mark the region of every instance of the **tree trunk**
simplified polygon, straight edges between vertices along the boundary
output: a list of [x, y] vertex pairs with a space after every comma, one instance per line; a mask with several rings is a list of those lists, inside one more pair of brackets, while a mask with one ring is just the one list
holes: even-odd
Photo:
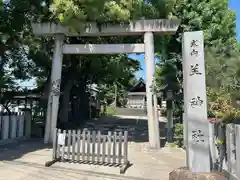
[[60, 113], [60, 121], [63, 122], [68, 122], [69, 107], [69, 103], [71, 92], [71, 91], [73, 84], [73, 80], [68, 80], [67, 84], [64, 88], [64, 91], [62, 103], [62, 107]]
[[11, 112], [9, 108], [8, 109], [8, 105], [6, 105], [2, 104], [2, 105], [9, 114], [11, 114]]
[[51, 91], [51, 77], [49, 74], [46, 81], [43, 85], [43, 96], [41, 96], [41, 100], [44, 100], [42, 101], [47, 102], [49, 97], [49, 95]]
[[77, 97], [78, 95], [78, 100], [75, 104], [74, 102], [74, 110], [73, 119], [75, 123], [80, 124], [84, 123], [84, 121], [88, 119], [89, 115], [89, 96], [87, 92], [86, 91], [86, 81], [84, 81], [80, 83], [76, 93]]
[[115, 86], [114, 99], [114, 106], [116, 109], [117, 105], [117, 84], [115, 82], [114, 88]]

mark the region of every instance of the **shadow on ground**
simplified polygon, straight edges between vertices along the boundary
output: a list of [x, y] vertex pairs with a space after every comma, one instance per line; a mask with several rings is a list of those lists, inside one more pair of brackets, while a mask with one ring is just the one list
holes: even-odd
[[[139, 143], [142, 142], [148, 142], [148, 121], [145, 119], [139, 119], [123, 118], [115, 116], [110, 117], [103, 117], [96, 120], [87, 121], [83, 127], [79, 128], [75, 127], [70, 129], [79, 129], [83, 130], [84, 129], [92, 131], [99, 131], [103, 134], [107, 135], [109, 131], [113, 132], [128, 131], [128, 141], [131, 142], [131, 141]], [[52, 147], [51, 145], [47, 145], [43, 143], [43, 139], [33, 139], [25, 141], [20, 141], [20, 142], [2, 146], [0, 146], [0, 161], [11, 161], [20, 158], [26, 154], [43, 149], [51, 149]], [[159, 122], [160, 134], [161, 146], [164, 146], [166, 142], [165, 122]]]
[[[108, 131], [117, 132], [124, 131], [128, 131], [128, 141], [141, 142], [148, 142], [148, 120], [144, 119], [123, 118], [115, 116], [111, 116], [113, 117], [103, 117], [97, 120], [93, 120], [89, 121], [80, 129], [84, 129], [92, 131], [94, 130], [96, 131], [100, 131], [102, 135], [103, 134], [107, 135]], [[164, 146], [166, 142], [166, 137], [165, 122], [159, 122], [160, 134], [161, 145]]]
[[43, 139], [30, 139], [32, 140], [21, 141], [17, 143], [7, 144], [9, 145], [0, 146], [0, 161], [10, 161], [21, 158], [23, 156], [26, 154], [31, 153], [29, 152], [34, 152], [38, 150], [45, 149], [51, 149], [52, 147], [51, 145], [47, 145], [43, 143]]

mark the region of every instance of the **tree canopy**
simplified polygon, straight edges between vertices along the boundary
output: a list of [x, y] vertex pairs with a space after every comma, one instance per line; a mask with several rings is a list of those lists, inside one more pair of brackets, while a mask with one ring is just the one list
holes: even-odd
[[[49, 86], [54, 39], [50, 37], [35, 37], [32, 33], [31, 26], [31, 22], [44, 22], [48, 21], [58, 23], [69, 26], [75, 31], [81, 32], [84, 25], [87, 21], [93, 21], [98, 24], [126, 22], [137, 19], [173, 19], [177, 18], [181, 20], [181, 24], [175, 36], [155, 37], [155, 49], [156, 55], [159, 59], [156, 72], [156, 83], [159, 88], [166, 86], [173, 91], [177, 100], [181, 108], [182, 96], [182, 73], [181, 40], [183, 32], [204, 30], [205, 52], [207, 87], [216, 92], [220, 90], [235, 97], [236, 92], [239, 91], [240, 72], [239, 65], [239, 45], [236, 40], [235, 13], [229, 9], [227, 0], [147, 0], [59, 0], [36, 0], [32, 1], [26, 0], [11, 0], [7, 1], [0, 1], [0, 88], [1, 92], [5, 89], [12, 89], [16, 84], [16, 79], [26, 80], [36, 76], [39, 86]], [[116, 84], [119, 89], [119, 96], [134, 79], [134, 73], [140, 69], [140, 64], [136, 61], [128, 58], [127, 55], [84, 55], [78, 56], [65, 54], [63, 64], [62, 77], [63, 81], [61, 89], [64, 94], [61, 100], [64, 108], [73, 99], [73, 95], [77, 95], [83, 99], [85, 98], [84, 92], [88, 84], [93, 83], [99, 84], [105, 92], [110, 92], [110, 99], [114, 98], [112, 84]], [[112, 37], [102, 38], [65, 37], [68, 43], [82, 44], [91, 43], [126, 43], [143, 42], [142, 37]]]
[[[44, 94], [47, 100], [50, 79], [51, 63], [54, 43], [53, 38], [47, 37], [40, 38], [33, 35], [31, 29], [31, 22], [34, 21], [38, 22], [53, 21], [71, 26], [74, 30], [81, 31], [81, 25], [90, 20], [99, 23], [113, 21], [123, 21], [131, 19], [128, 15], [133, 10], [137, 10], [127, 5], [127, 2], [103, 1], [49, 1], [38, 0], [34, 1], [23, 0], [23, 1], [12, 0], [3, 2], [0, 11], [1, 15], [0, 20], [1, 50], [0, 54], [1, 60], [0, 66], [1, 70], [0, 78], [1, 90], [4, 88], [10, 90], [13, 85], [16, 85], [15, 80], [19, 79], [26, 80], [36, 76], [39, 87], [45, 86]], [[86, 89], [88, 84], [96, 83], [101, 87], [108, 86], [107, 91], [111, 90], [110, 85], [117, 82], [120, 91], [124, 91], [129, 86], [131, 78], [134, 78], [134, 73], [140, 69], [140, 65], [138, 61], [128, 58], [127, 55], [65, 55], [63, 63], [61, 91], [64, 93], [61, 99], [61, 108], [60, 113], [64, 113], [62, 117], [67, 118], [69, 102], [73, 100], [73, 96], [77, 95], [81, 100], [81, 108], [86, 109], [86, 103], [88, 104], [88, 98]], [[71, 43], [85, 44], [88, 43], [116, 43], [130, 41], [125, 37], [91, 38], [72, 37], [65, 40]], [[137, 41], [141, 41], [141, 38], [137, 37], [129, 40]]]
[[[236, 38], [236, 20], [235, 13], [228, 8], [228, 0], [197, 0], [193, 1], [187, 0], [177, 0], [172, 4], [171, 15], [181, 19], [181, 24], [176, 35], [172, 37], [165, 37], [165, 46], [160, 50], [157, 49], [160, 61], [157, 68], [156, 77], [156, 82], [158, 87], [163, 87], [167, 85], [175, 94], [176, 101], [179, 103], [183, 100], [182, 72], [181, 43], [183, 32], [203, 30], [204, 32], [205, 57], [206, 67], [206, 78], [208, 90], [217, 92], [225, 92], [225, 96], [230, 95], [239, 90], [239, 62], [240, 58], [239, 49]], [[210, 102], [215, 101], [214, 98], [208, 97]], [[207, 95], [211, 96], [212, 92]]]

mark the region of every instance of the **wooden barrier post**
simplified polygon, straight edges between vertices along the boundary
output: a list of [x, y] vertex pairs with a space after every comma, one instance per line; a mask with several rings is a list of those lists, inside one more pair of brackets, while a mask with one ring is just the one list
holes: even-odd
[[[45, 166], [48, 167], [54, 163], [61, 160], [64, 161], [77, 162], [81, 163], [81, 162], [93, 164], [97, 163], [101, 165], [116, 165], [120, 166], [120, 173], [124, 173], [129, 166], [128, 155], [128, 132], [124, 130], [124, 134], [121, 132], [117, 133], [116, 131], [114, 132], [109, 131], [107, 135], [102, 135], [100, 131], [96, 132], [96, 131], [82, 130], [82, 134], [80, 130], [68, 130], [66, 134], [66, 130], [63, 131], [59, 129], [55, 129], [54, 134], [56, 135], [53, 139], [53, 149], [52, 160], [45, 163]], [[67, 151], [65, 148], [67, 145]]]

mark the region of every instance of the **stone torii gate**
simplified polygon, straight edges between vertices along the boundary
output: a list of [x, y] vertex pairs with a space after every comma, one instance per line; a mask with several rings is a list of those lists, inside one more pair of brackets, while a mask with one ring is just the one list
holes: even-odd
[[[63, 54], [108, 54], [131, 53], [145, 53], [146, 75], [146, 87], [148, 119], [149, 143], [151, 148], [159, 149], [160, 147], [159, 128], [157, 114], [157, 108], [156, 110], [157, 102], [156, 97], [151, 90], [153, 83], [153, 77], [155, 72], [154, 51], [154, 34], [159, 35], [170, 35], [175, 33], [180, 23], [180, 20], [173, 20], [158, 19], [154, 20], [139, 20], [125, 24], [113, 25], [109, 24], [105, 24], [100, 27], [95, 23], [86, 23], [85, 29], [80, 34], [72, 32], [70, 28], [62, 25], [51, 23], [33, 23], [32, 25], [33, 33], [38, 36], [55, 36], [55, 46], [52, 64], [51, 81], [51, 89], [48, 100], [47, 116], [45, 132], [44, 142], [48, 143], [52, 141], [53, 129], [56, 128], [59, 105], [59, 101], [61, 78]], [[87, 37], [100, 36], [125, 36], [128, 35], [144, 35], [144, 44], [69, 44], [64, 44], [64, 36], [83, 36]]]

